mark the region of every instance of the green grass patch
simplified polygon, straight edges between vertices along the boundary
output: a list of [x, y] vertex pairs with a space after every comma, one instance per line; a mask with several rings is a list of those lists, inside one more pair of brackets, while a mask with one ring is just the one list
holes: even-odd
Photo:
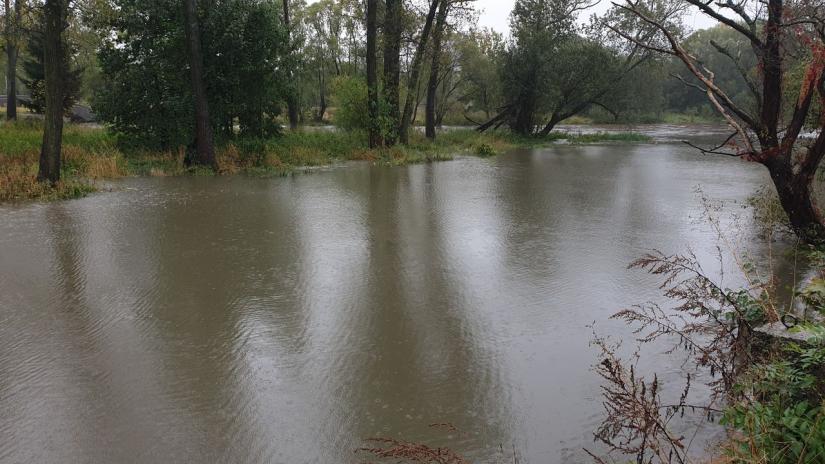
[[632, 132], [617, 132], [615, 133], [601, 132], [589, 134], [569, 134], [565, 137], [568, 142], [575, 144], [610, 143], [648, 143], [653, 141], [652, 137], [643, 134]]

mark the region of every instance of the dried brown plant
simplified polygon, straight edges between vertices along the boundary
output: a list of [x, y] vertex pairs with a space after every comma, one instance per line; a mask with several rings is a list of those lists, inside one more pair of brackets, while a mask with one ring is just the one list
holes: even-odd
[[461, 456], [448, 448], [439, 447], [433, 448], [423, 444], [410, 442], [389, 438], [372, 438], [365, 441], [376, 446], [358, 448], [356, 452], [362, 452], [370, 454], [379, 459], [393, 459], [403, 463], [436, 464], [466, 464], [470, 463]]

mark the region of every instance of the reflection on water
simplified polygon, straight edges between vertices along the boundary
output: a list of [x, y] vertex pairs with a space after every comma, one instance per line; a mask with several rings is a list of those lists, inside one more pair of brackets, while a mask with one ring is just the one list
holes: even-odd
[[[626, 265], [650, 247], [677, 253], [690, 243], [701, 256], [713, 255], [713, 233], [694, 220], [702, 211], [693, 189], [700, 183], [708, 197], [741, 201], [766, 177], [758, 167], [725, 159], [703, 158], [677, 145], [630, 145], [626, 146], [561, 146], [499, 157], [396, 168], [355, 165], [292, 178], [268, 180], [236, 178], [132, 179], [119, 182], [117, 191], [70, 202], [3, 207], [0, 228], [0, 462], [352, 462], [361, 438], [380, 435], [448, 444], [481, 463], [513, 444], [528, 462], [579, 462], [601, 416], [598, 380], [589, 368], [595, 358], [588, 325], [598, 320], [599, 330], [621, 337], [628, 329], [606, 319], [617, 308], [656, 297], [655, 279], [625, 270]], [[448, 434], [427, 426], [434, 423], [453, 423], [460, 431]], [[664, 377], [677, 390], [679, 369], [674, 366]]]

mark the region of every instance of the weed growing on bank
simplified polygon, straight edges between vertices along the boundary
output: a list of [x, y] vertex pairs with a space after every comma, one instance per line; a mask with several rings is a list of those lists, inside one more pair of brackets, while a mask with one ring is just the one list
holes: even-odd
[[[795, 281], [790, 303], [779, 301], [775, 278], [761, 276], [757, 267], [724, 235], [712, 208], [705, 199], [706, 216], [726, 248], [719, 248], [720, 277], [711, 276], [693, 254], [669, 255], [654, 251], [630, 265], [661, 278], [663, 295], [674, 303], [670, 308], [648, 303], [623, 310], [612, 317], [632, 325], [640, 345], [659, 340], [672, 343], [669, 354], [683, 353], [691, 364], [708, 375], [705, 386], [710, 393], [708, 400], [695, 405], [688, 401], [696, 379], [687, 373], [682, 395], [675, 400], [664, 400], [657, 374], [643, 375], [638, 368], [639, 352], [629, 360], [617, 356], [617, 345], [597, 335], [593, 344], [601, 350], [601, 358], [595, 369], [604, 381], [603, 396], [606, 415], [595, 436], [616, 453], [647, 463], [691, 463], [690, 438], [674, 432], [674, 424], [687, 413], [701, 412], [708, 421], [720, 421], [728, 430], [728, 441], [720, 451], [728, 463], [813, 464], [825, 461], [825, 270], [825, 250], [805, 250], [813, 276], [797, 288]], [[731, 254], [746, 285], [739, 288], [729, 288], [723, 284], [722, 256], [725, 251]], [[605, 458], [591, 454], [598, 463], [608, 462]]]

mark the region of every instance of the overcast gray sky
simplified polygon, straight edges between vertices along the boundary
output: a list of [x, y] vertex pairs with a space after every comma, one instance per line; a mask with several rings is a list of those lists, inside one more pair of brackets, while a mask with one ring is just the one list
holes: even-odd
[[[509, 32], [509, 17], [516, 0], [477, 0], [476, 5], [478, 9], [483, 11], [479, 21], [481, 27], [489, 27], [499, 32], [506, 34]], [[694, 15], [686, 19], [686, 25], [694, 30], [713, 26], [715, 22], [704, 15], [696, 11]], [[601, 13], [607, 10], [611, 5], [611, 0], [602, 0], [590, 10], [595, 13]], [[580, 17], [585, 18], [590, 17], [590, 13], [582, 13]], [[318, 0], [307, 0], [308, 3], [313, 3]]]
[[[490, 27], [499, 32], [506, 33], [509, 31], [509, 16], [515, 2], [515, 0], [477, 0], [476, 4], [478, 8], [484, 10], [480, 18], [480, 25], [484, 27]], [[686, 25], [694, 30], [713, 26], [715, 22], [697, 11], [696, 14], [686, 19]], [[592, 8], [592, 12], [601, 13], [609, 9], [611, 2], [610, 0], [602, 0], [599, 4]], [[591, 15], [582, 13], [580, 17], [585, 18]]]

